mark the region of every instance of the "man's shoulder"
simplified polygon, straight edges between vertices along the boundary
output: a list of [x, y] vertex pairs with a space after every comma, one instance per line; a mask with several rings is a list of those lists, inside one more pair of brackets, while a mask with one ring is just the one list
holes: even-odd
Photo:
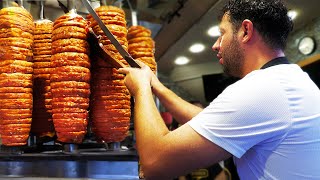
[[274, 66], [265, 69], [261, 69], [253, 71], [248, 74], [243, 78], [242, 78], [240, 82], [245, 83], [256, 83], [261, 85], [275, 82], [281, 79], [281, 80], [290, 79], [290, 77], [294, 74], [302, 75], [302, 70], [298, 65], [294, 64], [282, 64]]

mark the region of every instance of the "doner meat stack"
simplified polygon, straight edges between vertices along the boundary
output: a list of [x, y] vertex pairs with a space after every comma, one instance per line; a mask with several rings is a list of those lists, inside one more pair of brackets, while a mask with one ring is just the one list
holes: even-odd
[[[98, 58], [92, 60], [93, 67], [92, 68], [92, 94], [90, 115], [92, 122], [92, 129], [99, 140], [106, 142], [119, 142], [125, 139], [129, 130], [131, 110], [130, 105], [130, 95], [128, 90], [124, 84], [124, 75], [117, 73], [117, 70], [109, 64]], [[127, 34], [125, 15], [124, 11], [122, 9], [112, 6], [102, 6], [95, 9], [95, 10], [104, 23], [119, 42], [126, 50], [128, 49]], [[90, 25], [96, 34], [102, 36], [101, 41], [100, 41], [109, 52], [113, 58], [115, 58], [124, 64], [128, 64], [123, 58], [105, 35], [91, 15], [88, 15], [88, 20], [90, 21]]]
[[35, 21], [34, 42], [33, 50], [34, 56], [33, 55], [34, 69], [33, 81], [35, 89], [34, 87], [33, 91], [33, 106], [32, 121], [31, 132], [39, 137], [50, 136], [51, 138], [54, 134], [54, 131], [51, 112], [52, 108], [51, 102], [52, 100], [50, 81], [50, 77], [52, 69], [51, 64], [51, 54], [52, 38], [53, 22], [46, 19]]
[[33, 43], [34, 23], [31, 14], [22, 7], [8, 7], [0, 10], [0, 124], [0, 132], [2, 140], [2, 144], [6, 146], [18, 146], [25, 145], [29, 136], [32, 118], [32, 110], [33, 106], [32, 97], [32, 90], [33, 85], [32, 80], [33, 67], [32, 58], [33, 54], [32, 49]]
[[131, 26], [128, 30], [128, 36], [127, 34], [128, 40], [128, 47], [129, 45], [128, 51], [135, 60], [138, 60], [149, 66], [151, 70], [155, 73], [157, 72], [157, 66], [154, 53], [155, 53], [155, 43], [151, 36], [151, 30], [145, 27], [137, 25], [138, 26]]
[[54, 126], [57, 134], [58, 141], [66, 143], [81, 143], [86, 133], [88, 121], [88, 113], [90, 90], [90, 75], [89, 46], [87, 40], [88, 34], [87, 21], [71, 10], [70, 12], [60, 17], [56, 20], [54, 22], [52, 38], [52, 56], [51, 61], [54, 68], [51, 75], [50, 80], [52, 99], [52, 114]]

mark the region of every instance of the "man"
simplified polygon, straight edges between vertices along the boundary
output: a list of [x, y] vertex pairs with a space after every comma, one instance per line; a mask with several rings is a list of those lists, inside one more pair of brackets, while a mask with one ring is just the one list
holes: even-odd
[[[287, 10], [280, 0], [230, 0], [223, 10], [220, 26], [221, 35], [213, 46], [213, 50], [218, 52], [217, 56], [226, 73], [242, 78], [227, 88], [203, 110], [181, 99], [162, 84], [158, 80], [144, 64], [141, 69], [129, 68], [121, 68], [118, 72], [127, 74], [124, 82], [135, 99], [134, 119], [137, 142], [137, 148], [146, 177], [150, 179], [163, 179], [177, 176], [201, 167], [205, 167], [233, 156], [240, 179], [320, 179], [320, 127], [320, 90], [301, 69], [297, 64], [289, 64], [284, 54], [284, 50], [287, 37], [292, 28], [292, 23], [287, 14]], [[185, 124], [170, 132], [163, 122], [153, 99], [153, 92], [179, 123]]]

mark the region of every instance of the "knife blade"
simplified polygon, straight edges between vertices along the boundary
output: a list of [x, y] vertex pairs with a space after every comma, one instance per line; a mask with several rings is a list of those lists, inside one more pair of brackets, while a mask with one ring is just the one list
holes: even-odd
[[114, 67], [119, 68], [123, 68], [128, 66], [124, 64], [119, 60], [113, 57], [111, 53], [104, 47], [102, 43], [99, 42], [101, 37], [95, 34], [91, 27], [89, 29], [89, 33], [90, 31], [88, 42], [89, 40], [90, 48], [93, 49], [93, 50], [98, 53], [91, 53], [92, 58], [93, 57], [96, 57], [101, 58], [108, 63], [112, 64]]
[[97, 22], [99, 26], [104, 33], [115, 47], [123, 58], [127, 61], [130, 66], [133, 67], [140, 68], [140, 66], [131, 56], [122, 46], [113, 35], [102, 21], [90, 4], [88, 0], [82, 0], [82, 1], [84, 5], [92, 16]]

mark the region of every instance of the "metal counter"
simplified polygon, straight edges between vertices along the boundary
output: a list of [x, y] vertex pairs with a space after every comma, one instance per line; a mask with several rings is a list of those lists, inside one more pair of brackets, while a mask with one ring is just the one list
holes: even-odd
[[102, 148], [76, 149], [68, 152], [64, 150], [48, 151], [44, 151], [40, 153], [37, 153], [12, 149], [7, 150], [5, 147], [1, 147], [0, 158], [0, 178], [11, 177], [44, 177], [67, 178], [79, 178], [102, 179], [110, 179], [114, 180], [121, 179], [139, 179], [139, 175], [138, 157], [136, 151], [133, 149], [124, 150], [120, 149], [116, 150], [110, 150]]

